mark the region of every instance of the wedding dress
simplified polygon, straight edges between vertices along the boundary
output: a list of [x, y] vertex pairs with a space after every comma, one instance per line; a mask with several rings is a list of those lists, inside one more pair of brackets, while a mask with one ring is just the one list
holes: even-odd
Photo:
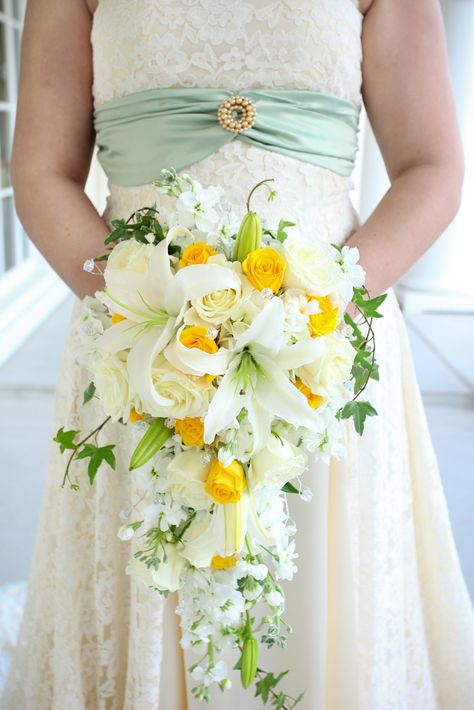
[[[445, 499], [416, 381], [405, 326], [391, 289], [376, 327], [380, 379], [367, 394], [379, 413], [369, 421], [362, 438], [346, 427], [347, 456], [340, 461], [311, 466], [304, 479], [315, 495], [310, 503], [292, 499], [290, 508], [298, 526], [299, 572], [287, 587], [287, 619], [294, 629], [286, 649], [263, 654], [260, 665], [275, 672], [291, 668], [283, 687], [294, 694], [306, 688], [301, 710], [468, 710], [474, 708], [474, 619], [452, 535]], [[1, 708], [8, 710], [189, 710], [201, 707], [191, 696], [192, 681], [184, 672], [194, 657], [181, 651], [175, 594], [166, 600], [124, 572], [131, 544], [117, 539], [118, 514], [138, 493], [126, 463], [135, 444], [128, 430], [119, 424], [108, 427], [106, 439], [117, 442], [118, 471], [102, 471], [90, 487], [83, 469], [78, 469], [82, 487], [76, 492], [60, 487], [65, 461], [54, 444], [29, 582], [27, 605]], [[242, 86], [307, 89], [328, 92], [361, 105], [361, 15], [354, 0], [242, 0], [238, 3], [219, 0], [100, 0], [92, 30], [95, 105], [134, 92], [155, 87], [224, 87], [238, 93]], [[278, 208], [257, 191], [253, 205], [273, 227], [281, 217], [295, 221], [305, 235], [341, 244], [358, 226], [358, 217], [350, 201], [351, 178], [235, 139], [184, 171], [203, 184], [222, 184], [236, 210], [242, 212], [249, 189], [260, 179], [274, 177]], [[80, 308], [76, 300], [60, 375], [52, 432], [61, 426], [87, 431], [103, 418], [95, 402], [82, 409], [82, 396], [89, 376], [75, 363], [75, 330]], [[168, 199], [150, 186], [122, 187], [111, 184], [105, 219], [123, 216], [156, 200], [163, 207]], [[251, 691], [243, 692], [237, 676], [231, 690], [216, 694], [210, 707], [231, 710], [260, 708]]]

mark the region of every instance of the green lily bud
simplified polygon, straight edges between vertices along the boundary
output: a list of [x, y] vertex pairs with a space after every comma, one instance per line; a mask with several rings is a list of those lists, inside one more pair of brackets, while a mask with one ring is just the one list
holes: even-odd
[[257, 673], [258, 653], [258, 639], [252, 635], [246, 638], [243, 645], [241, 664], [241, 679], [242, 685], [245, 689], [248, 688], [253, 681]]
[[234, 249], [233, 260], [243, 262], [249, 253], [259, 248], [261, 243], [262, 226], [259, 215], [253, 211], [248, 211], [240, 224]]
[[164, 425], [165, 418], [157, 418], [152, 423], [138, 444], [132, 455], [129, 466], [129, 470], [133, 470], [143, 465], [158, 452], [163, 445], [172, 434], [172, 429]]

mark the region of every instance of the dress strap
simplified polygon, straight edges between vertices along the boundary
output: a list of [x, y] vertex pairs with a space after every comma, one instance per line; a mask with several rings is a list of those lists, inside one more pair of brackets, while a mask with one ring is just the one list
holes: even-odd
[[173, 167], [177, 170], [182, 170], [212, 154], [229, 141], [237, 139], [328, 169], [340, 175], [349, 176], [352, 172], [358, 147], [357, 140], [359, 111], [353, 103], [331, 94], [307, 90], [244, 89], [237, 95], [225, 89], [217, 88], [181, 88], [160, 88], [137, 92], [107, 102], [94, 109], [94, 121], [99, 160], [111, 183], [124, 186], [147, 184], [158, 178], [162, 167]]

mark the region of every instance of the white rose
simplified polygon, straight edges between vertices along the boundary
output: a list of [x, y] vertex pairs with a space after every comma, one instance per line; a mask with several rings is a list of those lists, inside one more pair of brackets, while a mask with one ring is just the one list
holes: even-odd
[[147, 275], [149, 267], [150, 258], [155, 247], [151, 244], [145, 244], [138, 242], [134, 239], [129, 239], [118, 243], [109, 255], [105, 272], [105, 276], [107, 276], [107, 269], [125, 270]]
[[297, 287], [306, 289], [309, 293], [320, 296], [325, 296], [337, 290], [343, 278], [342, 270], [335, 260], [330, 246], [320, 241], [311, 241], [303, 237], [292, 235], [287, 238], [283, 244], [282, 255], [287, 265], [283, 281], [283, 287]]
[[262, 449], [252, 458], [251, 465], [251, 474], [253, 483], [255, 487], [264, 486], [275, 486], [280, 488], [287, 482], [293, 478], [302, 474], [307, 466], [307, 460], [304, 452], [286, 440], [273, 435], [269, 439], [266, 447]]
[[167, 467], [166, 471], [167, 475], [167, 489], [175, 500], [187, 506], [197, 509], [208, 509], [212, 503], [212, 499], [205, 490], [205, 484], [209, 470], [209, 464], [203, 464], [201, 461], [201, 452], [190, 449], [179, 454], [173, 458]]
[[203, 377], [189, 376], [176, 370], [161, 354], [155, 360], [151, 371], [152, 386], [158, 395], [169, 400], [169, 405], [159, 405], [150, 397], [147, 402], [143, 403], [144, 409], [154, 416], [162, 416], [182, 419], [186, 417], [198, 417], [206, 414], [212, 397], [215, 391], [214, 386]]
[[168, 591], [172, 592], [176, 591], [182, 587], [184, 582], [184, 573], [187, 566], [187, 562], [179, 553], [175, 544], [165, 543], [157, 549], [161, 558], [157, 569], [151, 567], [147, 567], [145, 563], [134, 557], [129, 562], [126, 568], [126, 573], [135, 575], [149, 586], [155, 587], [162, 591]]
[[209, 567], [212, 559], [217, 552], [217, 539], [213, 525], [213, 516], [206, 512], [201, 512], [196, 515], [181, 539], [184, 544], [184, 548], [180, 550], [181, 555], [196, 567]]
[[117, 421], [121, 417], [128, 421], [130, 410], [130, 399], [128, 375], [126, 365], [122, 361], [118, 355], [108, 355], [106, 358], [96, 360], [93, 364], [94, 372], [93, 380], [96, 388], [97, 397], [98, 396], [105, 412], [113, 421]]
[[356, 352], [347, 337], [337, 331], [323, 336], [319, 339], [324, 346], [320, 357], [312, 363], [296, 369], [296, 373], [311, 391], [324, 397], [331, 396], [339, 396], [342, 392], [344, 383], [350, 379], [353, 362]]

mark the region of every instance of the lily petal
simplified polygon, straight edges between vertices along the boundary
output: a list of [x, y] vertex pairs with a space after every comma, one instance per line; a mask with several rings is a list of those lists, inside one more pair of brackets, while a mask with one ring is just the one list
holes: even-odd
[[95, 342], [95, 346], [98, 350], [112, 354], [131, 347], [139, 336], [141, 325], [128, 319], [126, 319], [107, 328], [102, 335], [97, 338]]
[[158, 395], [153, 385], [151, 371], [153, 362], [157, 354], [162, 351], [169, 341], [175, 325], [175, 319], [170, 319], [165, 326], [153, 326], [137, 339], [128, 356], [127, 364], [132, 392], [139, 397], [145, 410], [153, 415], [157, 407], [169, 406], [172, 402], [168, 399]]
[[317, 416], [308, 403], [305, 396], [298, 390], [288, 378], [287, 374], [275, 365], [273, 361], [269, 358], [262, 356], [259, 362], [264, 375], [259, 377], [254, 394], [259, 401], [262, 407], [265, 407], [275, 415], [296, 426], [314, 427]]
[[235, 349], [240, 350], [250, 344], [257, 345], [266, 350], [269, 357], [275, 356], [281, 348], [283, 343], [283, 339], [284, 311], [282, 301], [278, 298], [272, 298], [264, 307], [254, 320], [247, 330], [236, 340]]
[[235, 358], [230, 365], [209, 405], [208, 411], [204, 419], [204, 442], [208, 444], [212, 443], [217, 433], [229, 425], [247, 403], [248, 399], [248, 394], [241, 394], [240, 385], [235, 371], [240, 362], [239, 358]]
[[327, 348], [322, 338], [315, 338], [313, 339], [303, 340], [291, 345], [283, 347], [273, 360], [281, 369], [288, 370], [295, 369], [301, 366], [311, 363], [320, 358]]
[[252, 430], [254, 441], [251, 453], [252, 456], [265, 447], [271, 433], [272, 414], [268, 407], [262, 406], [261, 402], [256, 397], [250, 397], [246, 406], [249, 420]]

